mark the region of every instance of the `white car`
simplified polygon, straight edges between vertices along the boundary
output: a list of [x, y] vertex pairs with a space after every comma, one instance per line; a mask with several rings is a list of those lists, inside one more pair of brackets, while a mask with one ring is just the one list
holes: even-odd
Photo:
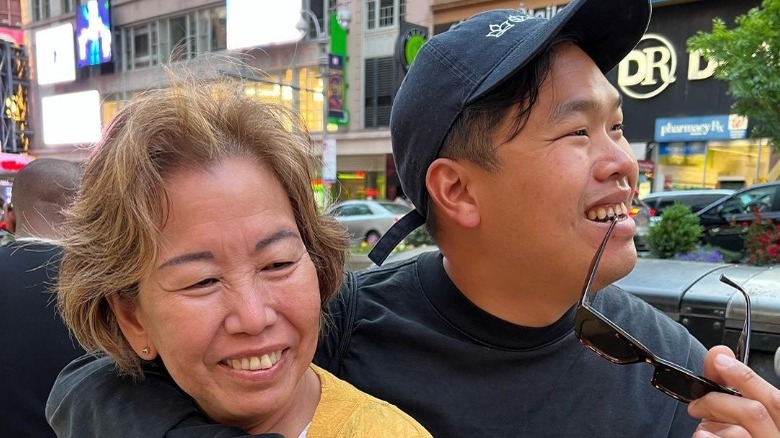
[[361, 200], [348, 200], [336, 204], [328, 208], [326, 213], [331, 215], [346, 228], [350, 235], [350, 243], [354, 245], [366, 242], [371, 245], [376, 244], [384, 233], [397, 221], [413, 208], [404, 204], [387, 201]]

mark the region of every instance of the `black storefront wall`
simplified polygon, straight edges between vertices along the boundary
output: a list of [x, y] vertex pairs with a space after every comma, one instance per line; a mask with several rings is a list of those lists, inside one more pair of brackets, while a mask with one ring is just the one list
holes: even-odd
[[[624, 96], [623, 108], [625, 125], [624, 133], [630, 142], [653, 142], [656, 117], [680, 117], [731, 113], [732, 100], [727, 94], [728, 87], [726, 83], [711, 76], [700, 80], [689, 79], [689, 64], [691, 59], [686, 47], [686, 40], [698, 31], [711, 32], [713, 17], [723, 18], [728, 27], [733, 27], [735, 17], [743, 14], [753, 7], [760, 6], [761, 0], [701, 0], [696, 2], [667, 6], [654, 7], [650, 24], [647, 33], [649, 37], [639, 43], [633, 54], [623, 61], [624, 72], [635, 78], [643, 78], [641, 83], [633, 85], [619, 84], [617, 67], [606, 75]], [[664, 54], [673, 52], [676, 57], [676, 68], [671, 70], [671, 57], [666, 61]], [[654, 96], [645, 98], [632, 97], [632, 95], [648, 96], [666, 84], [665, 88]], [[667, 77], [675, 77], [673, 82], [664, 82], [664, 75], [668, 71]], [[644, 69], [640, 72], [638, 59], [644, 58]], [[698, 68], [703, 69], [708, 61], [702, 58]], [[654, 38], [649, 35], [659, 35], [661, 40]]]

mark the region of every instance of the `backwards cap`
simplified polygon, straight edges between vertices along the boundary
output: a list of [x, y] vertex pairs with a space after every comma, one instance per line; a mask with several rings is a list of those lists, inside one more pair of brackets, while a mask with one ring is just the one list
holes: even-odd
[[439, 155], [447, 134], [464, 109], [497, 87], [540, 54], [541, 50], [563, 32], [572, 35], [580, 48], [588, 54], [602, 72], [607, 73], [634, 48], [648, 27], [651, 11], [649, 0], [574, 0], [550, 19], [536, 17], [517, 10], [502, 9], [480, 13], [433, 37], [422, 46], [395, 97], [391, 113], [390, 126], [394, 157], [400, 181], [405, 194], [416, 207], [388, 230], [368, 256], [379, 266], [402, 239], [426, 221], [428, 195], [425, 180], [428, 167]]

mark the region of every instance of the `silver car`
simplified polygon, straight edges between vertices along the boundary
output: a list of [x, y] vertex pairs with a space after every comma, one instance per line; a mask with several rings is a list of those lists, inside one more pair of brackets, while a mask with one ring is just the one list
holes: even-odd
[[402, 204], [389, 201], [359, 200], [347, 200], [332, 206], [325, 211], [331, 215], [345, 227], [350, 235], [350, 243], [354, 245], [365, 242], [373, 246], [389, 228], [404, 215], [413, 209], [412, 207]]

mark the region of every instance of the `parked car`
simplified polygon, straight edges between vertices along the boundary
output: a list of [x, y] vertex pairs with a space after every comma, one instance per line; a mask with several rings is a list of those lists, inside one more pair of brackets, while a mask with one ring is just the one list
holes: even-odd
[[703, 189], [699, 190], [681, 190], [654, 192], [647, 195], [642, 198], [643, 201], [656, 211], [656, 217], [660, 217], [663, 210], [676, 202], [689, 206], [694, 213], [699, 211], [716, 201], [733, 194], [734, 190], [726, 189]]
[[646, 247], [644, 241], [647, 235], [651, 220], [655, 214], [655, 210], [642, 201], [636, 196], [632, 200], [632, 204], [629, 210], [629, 215], [634, 219], [636, 226], [636, 230], [634, 236], [634, 241], [637, 251], [645, 251]]
[[351, 244], [355, 245], [364, 241], [371, 245], [375, 244], [388, 229], [398, 220], [413, 208], [404, 204], [387, 201], [361, 200], [348, 200], [336, 204], [327, 209], [326, 213], [330, 214], [348, 230]]
[[734, 349], [745, 320], [745, 304], [741, 293], [718, 280], [723, 273], [745, 289], [751, 297], [752, 311], [752, 328], [749, 366], [775, 386], [780, 386], [780, 287], [780, 270], [769, 267], [759, 267], [735, 264], [640, 258], [631, 274], [616, 282], [618, 286], [646, 301], [686, 327], [694, 336], [708, 348], [717, 344], [725, 344]]
[[713, 203], [696, 213], [703, 228], [702, 241], [707, 244], [733, 251], [744, 251], [744, 237], [747, 227], [753, 220], [757, 210], [764, 217], [771, 219], [780, 224], [780, 181], [773, 182], [753, 185], [736, 191], [729, 196]]

